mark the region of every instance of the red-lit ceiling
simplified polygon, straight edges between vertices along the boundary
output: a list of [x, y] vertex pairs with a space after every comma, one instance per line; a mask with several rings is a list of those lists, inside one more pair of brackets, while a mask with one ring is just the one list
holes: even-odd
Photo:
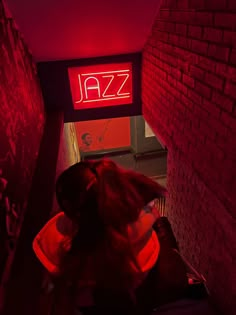
[[92, 57], [128, 53], [141, 51], [149, 33], [156, 14], [158, 10], [160, 0], [19, 0], [6, 0], [9, 8], [17, 24], [33, 54], [37, 61], [55, 60], [66, 59]]

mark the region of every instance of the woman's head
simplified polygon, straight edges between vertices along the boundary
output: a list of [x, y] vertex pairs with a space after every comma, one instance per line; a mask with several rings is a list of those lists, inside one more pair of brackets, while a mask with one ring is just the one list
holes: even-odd
[[165, 193], [165, 190], [159, 185], [143, 175], [132, 171], [122, 169], [112, 161], [107, 159], [96, 161], [84, 161], [74, 164], [62, 173], [59, 177], [56, 184], [56, 194], [59, 205], [66, 215], [74, 221], [81, 220], [81, 216], [89, 214], [92, 221], [91, 215], [96, 213], [106, 225], [112, 224], [116, 225], [129, 223], [136, 220], [141, 208], [154, 198], [157, 198]]
[[88, 198], [92, 195], [96, 196], [95, 188], [97, 185], [97, 179], [96, 174], [92, 168], [91, 168], [89, 163], [85, 162], [81, 162], [73, 165], [66, 170], [61, 174], [57, 180], [56, 187], [56, 192], [57, 200], [61, 209], [69, 217], [74, 221], [79, 220], [80, 215], [84, 208], [88, 208], [96, 204], [94, 198]]
[[120, 271], [123, 267], [123, 274], [128, 273], [129, 268], [127, 264], [127, 260], [131, 254], [129, 242], [127, 238], [127, 225], [137, 220], [142, 207], [152, 200], [164, 194], [165, 190], [155, 182], [143, 175], [127, 170], [122, 169], [113, 162], [105, 159], [97, 161], [83, 161], [72, 166], [63, 172], [59, 177], [56, 184], [56, 193], [58, 202], [61, 208], [69, 218], [78, 223], [79, 228], [78, 233], [73, 241], [71, 251], [75, 254], [84, 252], [90, 253], [99, 248], [103, 248], [103, 255], [101, 252], [97, 262], [97, 266], [102, 266], [108, 275], [108, 269], [111, 268], [109, 275], [114, 274], [120, 274], [113, 270]]

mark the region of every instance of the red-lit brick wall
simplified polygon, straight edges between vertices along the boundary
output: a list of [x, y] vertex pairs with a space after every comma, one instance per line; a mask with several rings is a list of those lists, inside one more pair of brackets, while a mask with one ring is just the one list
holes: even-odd
[[[11, 217], [11, 229], [14, 237], [18, 237], [23, 216], [24, 211], [26, 207], [33, 174], [38, 154], [42, 134], [44, 125], [44, 107], [40, 89], [37, 77], [36, 68], [33, 62], [32, 57], [15, 25], [13, 20], [9, 15], [0, 0], [0, 167], [3, 177], [8, 180], [8, 184], [5, 192], [9, 200], [10, 208], [15, 210], [18, 216], [17, 221], [13, 214]], [[0, 256], [1, 263], [0, 270], [0, 275], [6, 261], [4, 257], [9, 257], [8, 252], [3, 250], [3, 244], [1, 241]]]
[[235, 314], [236, 304], [236, 199], [236, 0], [231, 0], [163, 0], [151, 33], [143, 52], [142, 86], [143, 112], [145, 118], [169, 149], [168, 166], [168, 184], [169, 196], [167, 204], [168, 215], [172, 223], [184, 254], [208, 280], [208, 284], [214, 297], [227, 314]]

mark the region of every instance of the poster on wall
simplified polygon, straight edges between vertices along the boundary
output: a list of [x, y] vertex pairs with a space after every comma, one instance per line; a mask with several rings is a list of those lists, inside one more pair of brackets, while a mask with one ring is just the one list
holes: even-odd
[[126, 148], [130, 148], [131, 144], [130, 125], [130, 117], [122, 117], [122, 118], [100, 119], [102, 120], [84, 121], [75, 123], [76, 130], [79, 148], [82, 156], [90, 153], [101, 152], [107, 152], [116, 150], [122, 150]]

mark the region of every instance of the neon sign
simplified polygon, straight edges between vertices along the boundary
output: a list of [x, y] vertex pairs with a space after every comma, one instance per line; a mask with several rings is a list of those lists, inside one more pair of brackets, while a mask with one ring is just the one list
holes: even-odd
[[85, 66], [70, 68], [68, 70], [74, 109], [81, 109], [96, 108], [108, 106], [114, 106], [119, 105], [132, 104], [133, 100], [132, 89], [132, 63], [118, 63], [116, 64], [107, 64], [92, 66]]

